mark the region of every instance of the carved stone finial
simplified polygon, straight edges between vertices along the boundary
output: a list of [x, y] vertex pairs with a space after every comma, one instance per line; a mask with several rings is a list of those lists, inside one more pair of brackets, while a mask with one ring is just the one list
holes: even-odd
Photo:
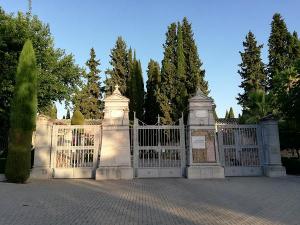
[[119, 85], [117, 85], [119, 84], [115, 85], [115, 89], [113, 93], [114, 94], [122, 95], [121, 94], [119, 90]]
[[204, 94], [199, 87], [198, 89], [197, 87], [196, 96], [203, 96]]

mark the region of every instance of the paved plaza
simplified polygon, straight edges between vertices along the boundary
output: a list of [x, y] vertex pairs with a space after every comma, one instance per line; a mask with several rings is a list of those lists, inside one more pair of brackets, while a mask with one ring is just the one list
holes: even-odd
[[221, 224], [273, 224], [300, 224], [300, 177], [271, 178], [261, 177], [246, 177], [242, 178], [227, 178], [223, 180], [156, 179], [136, 179], [128, 181], [121, 180], [117, 181], [71, 180], [62, 180], [56, 179], [45, 181], [31, 181], [27, 184], [13, 184], [0, 182], [0, 225], [34, 225], [41, 224], [46, 225], [50, 224], [55, 225], [64, 224], [68, 225], [101, 224], [113, 225], [118, 224], [175, 224], [210, 224], [214, 225]]

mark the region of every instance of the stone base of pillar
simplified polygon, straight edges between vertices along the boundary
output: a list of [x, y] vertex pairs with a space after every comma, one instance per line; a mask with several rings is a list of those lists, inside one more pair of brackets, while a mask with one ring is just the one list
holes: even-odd
[[120, 166], [102, 167], [100, 166], [98, 169], [97, 167], [95, 179], [98, 180], [108, 180], [123, 179], [127, 180], [129, 179], [133, 179], [133, 169], [132, 167]]
[[284, 167], [280, 165], [266, 165], [268, 166], [264, 166], [264, 175], [268, 177], [279, 177], [286, 176], [286, 171], [285, 167]]
[[187, 178], [190, 179], [202, 179], [219, 178], [224, 178], [224, 169], [222, 166], [218, 165], [200, 165], [198, 166], [191, 166], [187, 167]]
[[50, 168], [46, 167], [35, 167], [31, 169], [30, 178], [31, 179], [48, 179], [52, 178], [52, 170]]

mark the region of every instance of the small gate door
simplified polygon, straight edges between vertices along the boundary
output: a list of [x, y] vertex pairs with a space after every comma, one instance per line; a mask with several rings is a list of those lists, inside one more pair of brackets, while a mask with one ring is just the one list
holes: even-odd
[[95, 172], [97, 165], [98, 153], [99, 145], [101, 137], [100, 132], [100, 126], [94, 125], [55, 125], [53, 128], [53, 151], [52, 158], [53, 178], [94, 178]]
[[261, 149], [259, 127], [256, 125], [219, 125], [218, 128], [218, 140], [220, 156], [220, 160], [225, 170], [225, 176], [260, 176], [263, 174], [262, 167], [262, 153]]
[[183, 122], [181, 119], [179, 125], [160, 125], [159, 123], [156, 125], [139, 125], [136, 119], [134, 130], [134, 162], [135, 176], [140, 178], [172, 177], [181, 177], [184, 175], [185, 161], [185, 148], [184, 127]]

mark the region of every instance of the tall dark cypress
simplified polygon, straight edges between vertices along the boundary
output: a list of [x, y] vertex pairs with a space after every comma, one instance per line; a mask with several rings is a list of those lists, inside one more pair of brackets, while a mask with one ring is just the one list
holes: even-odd
[[8, 149], [8, 154], [5, 173], [7, 179], [12, 182], [21, 183], [25, 182], [29, 177], [30, 171], [32, 134], [36, 125], [37, 101], [37, 68], [35, 55], [31, 40], [27, 40], [24, 45], [21, 53], [19, 59], [16, 76], [16, 83], [10, 116], [9, 144]]
[[263, 47], [263, 45], [258, 45], [254, 35], [250, 30], [246, 37], [243, 43], [244, 51], [240, 53], [242, 61], [239, 65], [240, 69], [238, 71], [241, 77], [242, 81], [240, 86], [243, 90], [243, 93], [240, 93], [237, 98], [238, 102], [242, 107], [244, 111], [251, 110], [250, 107], [252, 104], [249, 97], [252, 92], [256, 92], [258, 90], [265, 90], [266, 82], [266, 72], [263, 63], [261, 59], [261, 50]]
[[290, 57], [290, 51], [289, 46], [291, 39], [291, 35], [288, 31], [286, 24], [284, 20], [279, 13], [275, 13], [277, 14], [274, 14], [273, 19], [271, 25], [271, 33], [268, 42], [269, 50], [269, 54], [268, 75], [269, 89], [272, 89], [273, 86], [272, 81], [273, 77], [278, 73], [286, 69], [291, 65], [292, 61], [292, 57]]
[[159, 114], [161, 114], [159, 103], [158, 96], [160, 92], [160, 85], [161, 81], [160, 68], [159, 63], [151, 59], [149, 63], [148, 64], [147, 76], [148, 76], [146, 87], [147, 88], [147, 92], [145, 100], [145, 119], [146, 123], [150, 124], [154, 124], [157, 122], [157, 118]]
[[189, 96], [191, 96], [196, 92], [199, 87], [203, 93], [208, 94], [209, 92], [208, 87], [208, 83], [205, 79], [205, 70], [202, 69], [202, 63], [199, 56], [197, 46], [194, 39], [194, 35], [192, 29], [192, 25], [188, 21], [186, 17], [185, 16], [182, 22], [183, 45], [184, 52], [186, 63], [186, 85], [188, 92]]
[[177, 92], [174, 100], [175, 104], [175, 108], [173, 108], [172, 116], [175, 121], [179, 119], [184, 111], [187, 112], [186, 108], [188, 104], [188, 93], [186, 85], [186, 72], [185, 67], [186, 69], [186, 64], [183, 45], [183, 40], [182, 29], [180, 23], [178, 23], [177, 30], [177, 46], [176, 50], [177, 64], [177, 70], [176, 77], [174, 83], [176, 91]]
[[125, 42], [122, 37], [118, 37], [116, 43], [114, 47], [111, 51], [110, 58], [111, 58], [110, 63], [113, 69], [109, 69], [105, 71], [106, 75], [110, 76], [105, 80], [106, 91], [106, 95], [110, 95], [114, 89], [115, 85], [119, 85], [119, 89], [122, 94], [125, 95], [127, 94], [127, 85], [129, 77], [129, 68], [128, 55], [127, 46]]
[[174, 103], [174, 99], [176, 95], [176, 91], [174, 87], [177, 71], [177, 53], [176, 55], [177, 49], [177, 32], [176, 27], [177, 29], [176, 23], [172, 23], [168, 28], [166, 35], [166, 41], [163, 46], [164, 50], [164, 57], [162, 61], [161, 76], [161, 87], [159, 96], [158, 96], [160, 104], [160, 109], [162, 113], [162, 122], [167, 124], [173, 121], [172, 115], [172, 111], [177, 107]]
[[128, 89], [129, 96], [128, 96], [130, 100], [129, 105], [130, 114], [129, 114], [131, 121], [133, 118], [133, 112], [136, 112], [136, 117], [139, 119], [143, 119], [144, 111], [144, 94], [145, 96], [144, 89], [144, 85], [142, 71], [141, 65], [140, 61], [136, 59], [136, 54], [134, 50], [134, 54], [133, 59], [130, 59], [131, 63], [130, 68], [130, 76], [128, 81], [128, 85], [127, 89]]

